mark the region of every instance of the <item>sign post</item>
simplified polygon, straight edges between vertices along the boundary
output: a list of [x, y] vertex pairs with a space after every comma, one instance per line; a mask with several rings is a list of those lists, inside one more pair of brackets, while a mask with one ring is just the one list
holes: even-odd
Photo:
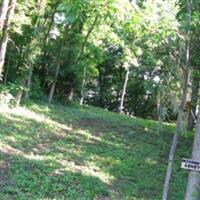
[[184, 169], [191, 170], [200, 172], [200, 161], [189, 159], [184, 158], [182, 159], [181, 168]]

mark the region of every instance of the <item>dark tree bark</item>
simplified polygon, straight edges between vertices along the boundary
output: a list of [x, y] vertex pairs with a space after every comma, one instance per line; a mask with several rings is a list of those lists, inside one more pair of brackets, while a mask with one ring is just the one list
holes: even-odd
[[[88, 40], [88, 39], [94, 28], [96, 23], [97, 23], [98, 19], [98, 14], [95, 18], [93, 23], [92, 24], [92, 25], [88, 31], [83, 43], [82, 42], [81, 50], [76, 60], [75, 59], [75, 63], [79, 63], [78, 62], [83, 54], [84, 54], [85, 46]], [[81, 87], [81, 92], [80, 105], [82, 106], [84, 101], [85, 95], [85, 86], [86, 80], [87, 68], [85, 65], [83, 72], [83, 77]]]
[[83, 54], [84, 54], [85, 46], [87, 43], [88, 39], [94, 28], [96, 23], [97, 23], [98, 19], [98, 15], [96, 15], [96, 16], [93, 23], [92, 24], [89, 30], [88, 31], [86, 36], [82, 44], [80, 52], [76, 59], [74, 63], [77, 64], [75, 63], [79, 63], [78, 62]]
[[56, 67], [55, 75], [54, 76], [54, 80], [51, 86], [48, 99], [48, 103], [50, 104], [52, 102], [55, 90], [56, 84], [60, 70], [61, 64], [60, 58], [61, 60], [61, 53], [62, 55], [64, 45], [62, 43], [59, 54], [55, 63]]
[[58, 6], [57, 2], [56, 2], [53, 8], [53, 10], [51, 14], [47, 20], [47, 26], [46, 28], [47, 30], [44, 35], [43, 42], [43, 61], [40, 71], [40, 75], [42, 79], [41, 80], [42, 86], [43, 88], [47, 88], [46, 76], [47, 78], [49, 71], [49, 66], [51, 61], [49, 60], [51, 60], [49, 56], [48, 45], [48, 38], [51, 30], [54, 24], [54, 19], [56, 12], [57, 6]]
[[15, 8], [16, 4], [16, 0], [10, 0], [9, 6], [6, 18], [3, 29], [2, 39], [0, 45], [0, 80], [2, 79], [3, 65], [4, 67], [5, 58], [7, 47], [9, 36], [10, 23], [13, 15], [14, 13]]
[[[44, 29], [45, 23], [41, 26], [44, 26], [41, 28], [40, 21], [40, 16], [43, 14], [45, 7], [46, 0], [37, 0], [35, 7], [35, 9], [37, 13], [37, 17], [38, 17], [36, 21], [33, 25], [33, 26], [35, 30], [37, 29]], [[29, 68], [28, 76], [27, 78], [27, 82], [26, 86], [28, 90], [26, 91], [25, 98], [29, 98], [32, 82], [32, 78], [34, 69], [34, 67], [32, 64]], [[33, 47], [37, 48], [37, 46], [38, 40], [34, 37], [30, 43], [29, 45]], [[36, 37], [40, 37], [39, 36], [40, 31], [39, 30], [36, 36]]]
[[68, 28], [66, 25], [65, 30], [62, 43], [60, 47], [60, 49], [58, 53], [58, 55], [56, 59], [55, 66], [56, 64], [56, 72], [55, 70], [54, 80], [51, 86], [48, 99], [48, 103], [50, 104], [52, 102], [55, 90], [56, 84], [60, 70], [61, 64], [61, 60], [64, 49], [65, 44], [65, 40], [67, 36]]
[[58, 4], [56, 3], [53, 9], [51, 16], [50, 15], [49, 26], [48, 25], [47, 30], [44, 35], [44, 47], [43, 45], [44, 51], [44, 56], [48, 55], [47, 54], [47, 49], [48, 51], [47, 47], [47, 44], [49, 35], [54, 23], [54, 19], [56, 12], [56, 11]]
[[2, 31], [5, 21], [8, 9], [9, 1], [10, 0], [3, 0], [1, 5], [0, 12], [0, 31]]
[[10, 65], [11, 59], [11, 55], [9, 55], [8, 60], [6, 66], [4, 77], [3, 82], [5, 86], [7, 83], [8, 73]]
[[188, 125], [187, 129], [190, 130], [192, 130], [194, 128], [194, 124], [196, 115], [196, 110], [198, 98], [199, 84], [199, 79], [194, 77], [193, 76], [192, 87], [192, 91], [190, 105], [188, 119]]

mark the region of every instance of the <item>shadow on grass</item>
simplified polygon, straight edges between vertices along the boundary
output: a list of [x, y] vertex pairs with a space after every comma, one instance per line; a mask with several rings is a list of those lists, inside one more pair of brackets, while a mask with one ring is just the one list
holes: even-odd
[[[1, 142], [0, 151], [1, 149], [0, 157], [3, 163], [8, 165], [7, 172], [2, 175], [2, 181], [6, 183], [1, 185], [1, 194], [0, 199], [71, 199], [79, 200], [92, 199], [114, 199], [154, 200], [161, 199], [161, 194], [164, 174], [166, 167], [166, 160], [171, 139], [165, 132], [158, 134], [156, 132], [155, 124], [151, 123], [141, 124], [132, 124], [133, 119], [123, 117], [107, 113], [100, 112], [92, 113], [86, 109], [69, 108], [68, 110], [63, 110], [63, 107], [49, 108], [40, 108], [31, 108], [39, 113], [37, 118], [19, 114], [20, 115], [11, 114], [0, 117], [1, 126], [0, 135]], [[180, 186], [178, 181], [184, 181], [186, 173], [177, 170], [174, 176], [181, 177], [174, 185], [174, 192], [184, 188], [184, 183]], [[177, 160], [178, 163], [182, 154], [187, 151], [188, 141], [182, 139], [181, 143], [185, 145], [179, 153]], [[172, 194], [174, 199], [182, 199], [183, 193]], [[51, 119], [46, 121], [47, 116]]]
[[1, 174], [1, 178], [4, 182], [0, 184], [0, 199], [8, 200], [17, 199], [57, 199], [67, 199], [71, 200], [78, 199], [93, 199], [97, 195], [105, 196], [109, 194], [108, 193], [106, 188], [106, 184], [104, 183], [96, 177], [88, 176], [80, 173], [76, 173], [69, 171], [65, 170], [61, 172], [56, 172], [57, 169], [63, 167], [58, 163], [50, 161], [38, 160], [32, 160], [19, 156], [1, 153], [0, 156], [4, 163], [7, 163], [7, 173]]

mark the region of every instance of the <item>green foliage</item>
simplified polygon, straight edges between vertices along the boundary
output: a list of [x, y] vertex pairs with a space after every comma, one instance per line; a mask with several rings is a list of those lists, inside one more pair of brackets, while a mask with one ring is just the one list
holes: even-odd
[[[147, 117], [158, 118], [155, 114], [157, 107], [156, 102], [158, 91], [166, 91], [161, 94], [163, 105], [168, 97], [164, 94], [173, 93], [175, 85], [181, 85], [182, 77], [180, 76], [181, 68], [184, 62], [183, 56], [184, 36], [180, 31], [184, 32], [185, 9], [184, 4], [177, 4], [175, 0], [154, 0], [142, 1], [135, 3], [128, 0], [123, 1], [119, 0], [105, 1], [84, 1], [80, 0], [74, 1], [69, 0], [65, 1], [56, 1], [48, 0], [38, 5], [33, 1], [18, 1], [10, 35], [10, 41], [6, 59], [7, 82], [16, 85], [16, 89], [13, 89], [15, 95], [21, 87], [24, 91], [28, 90], [30, 94], [30, 98], [39, 99], [49, 95], [52, 85], [56, 83], [54, 98], [62, 102], [66, 102], [79, 99], [83, 93], [85, 103], [106, 108], [115, 112], [118, 108], [127, 68], [130, 68], [130, 74], [127, 91], [125, 98], [125, 112], [141, 117]], [[195, 4], [193, 25], [194, 39], [198, 34], [198, 13], [196, 9], [199, 6]], [[195, 49], [193, 54], [192, 65], [198, 65], [199, 51]], [[173, 100], [170, 100], [169, 105], [168, 110], [173, 110], [172, 105]], [[59, 67], [58, 76], [55, 75], [57, 67]], [[178, 91], [175, 95], [178, 99], [180, 95]], [[155, 83], [154, 79], [159, 77], [159, 81]], [[138, 86], [142, 91], [138, 91]]]
[[31, 92], [30, 90], [31, 94], [31, 98], [35, 100], [42, 100], [40, 99], [44, 98], [44, 94], [41, 86], [41, 82], [38, 76], [34, 76], [32, 83]]
[[26, 89], [26, 88], [19, 85], [19, 83], [14, 83], [16, 84], [12, 83], [7, 84], [9, 85], [0, 85], [0, 92], [7, 92], [13, 94], [11, 95], [16, 95], [17, 92], [21, 90], [25, 91]]
[[[130, 118], [113, 114], [94, 107], [78, 107], [77, 102], [83, 99], [86, 105], [97, 106], [112, 111], [119, 111], [120, 102], [125, 91], [123, 112], [127, 115], [170, 122], [176, 120], [184, 83], [185, 49], [187, 43], [190, 47], [190, 67], [192, 78], [199, 80], [200, 76], [200, 50], [199, 46], [200, 4], [198, 0], [193, 0], [191, 22], [187, 10], [186, 0], [134, 0], [58, 0], [30, 1], [18, 0], [14, 16], [9, 28], [9, 39], [3, 72], [3, 79], [0, 85], [0, 105], [4, 110], [4, 104], [14, 105], [15, 97], [30, 97], [26, 99], [27, 107], [0, 116], [0, 160], [0, 166], [7, 162], [9, 169], [0, 179], [0, 199], [75, 199], [79, 200], [100, 199], [132, 199], [137, 200], [160, 199], [168, 150], [171, 136], [168, 132], [173, 132], [174, 128], [169, 125], [163, 124], [161, 128], [156, 122]], [[192, 144], [189, 138], [186, 142], [185, 136], [191, 135], [184, 131], [181, 141], [181, 146], [176, 159], [175, 172], [170, 199], [183, 199], [186, 173], [179, 170], [180, 156], [189, 154], [187, 148]], [[42, 100], [46, 102], [47, 96], [52, 97], [55, 102], [73, 105], [73, 107], [38, 105], [27, 102]], [[126, 72], [130, 72], [127, 85], [124, 91]], [[186, 127], [186, 119], [183, 120], [182, 127]], [[5, 184], [1, 186], [1, 179]]]

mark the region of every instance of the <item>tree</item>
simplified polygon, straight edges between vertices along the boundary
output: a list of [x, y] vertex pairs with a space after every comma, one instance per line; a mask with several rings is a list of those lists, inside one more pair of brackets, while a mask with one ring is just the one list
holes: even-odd
[[[190, 33], [189, 31], [186, 35], [185, 54], [185, 64], [183, 73], [184, 75], [184, 83], [182, 93], [182, 98], [178, 113], [178, 117], [176, 125], [176, 128], [171, 146], [168, 160], [168, 164], [164, 183], [163, 190], [162, 200], [167, 200], [169, 188], [170, 179], [171, 179], [172, 170], [174, 159], [176, 149], [179, 137], [180, 132], [181, 134], [182, 128], [183, 127], [181, 127], [184, 116], [184, 111], [187, 100], [188, 88], [189, 75], [190, 59], [190, 37]], [[188, 19], [189, 23], [191, 23], [192, 9], [192, 4], [191, 0], [187, 0], [187, 10], [189, 18]]]
[[198, 98], [199, 84], [199, 79], [193, 75], [192, 86], [192, 91], [190, 104], [188, 118], [188, 125], [187, 129], [191, 131], [194, 127], [194, 123], [196, 120], [195, 121], [196, 115], [196, 111]]
[[16, 2], [16, 0], [10, 0], [9, 7], [7, 13], [7, 14], [4, 25], [3, 32], [0, 45], [0, 80], [2, 79], [2, 75], [5, 59], [5, 58], [7, 47], [9, 36], [10, 23], [13, 15], [14, 13]]
[[1, 32], [4, 26], [5, 21], [8, 9], [9, 1], [7, 0], [3, 0], [1, 5], [0, 12], [0, 30]]
[[[94, 28], [97, 22], [99, 16], [97, 15], [99, 14], [97, 14], [94, 20], [94, 21], [91, 26], [87, 33], [87, 35], [86, 35], [83, 43], [81, 47], [81, 50], [75, 62], [76, 63], [77, 63], [83, 54], [84, 53], [84, 49], [88, 39]], [[81, 88], [81, 92], [80, 105], [83, 105], [85, 92], [85, 87], [86, 77], [86, 73], [87, 69], [85, 65], [84, 67], [83, 74], [83, 76]]]
[[124, 105], [123, 107], [124, 103], [124, 99], [126, 92], [127, 85], [129, 77], [129, 68], [127, 68], [126, 71], [126, 75], [124, 83], [124, 85], [121, 98], [120, 103], [119, 109], [119, 113], [122, 113], [123, 111]]
[[[28, 45], [28, 47], [27, 62], [29, 67], [28, 71], [27, 82], [26, 87], [27, 85], [27, 90], [25, 96], [27, 98], [29, 98], [30, 91], [31, 89], [33, 72], [35, 63], [32, 63], [30, 57], [35, 54], [36, 54], [35, 51], [37, 51], [39, 44], [40, 35], [42, 31], [45, 27], [44, 28], [44, 23], [42, 26], [41, 24], [41, 19], [43, 16], [45, 9], [46, 4], [46, 0], [37, 0], [35, 7], [36, 18], [37, 19], [33, 20], [32, 28], [33, 26], [33, 35], [31, 35], [31, 40]], [[31, 52], [30, 50], [31, 48]]]
[[[60, 48], [58, 52], [57, 58], [55, 62], [56, 69], [55, 71], [54, 80], [51, 86], [50, 92], [49, 93], [48, 102], [51, 103], [54, 95], [56, 84], [56, 82], [58, 78], [60, 70], [62, 59], [61, 61], [61, 57], [63, 53], [65, 41], [65, 37], [63, 37], [63, 42], [61, 44]], [[67, 26], [65, 29], [66, 31], [64, 35], [68, 34], [67, 33]]]
[[[199, 172], [194, 171], [190, 171], [189, 174], [187, 186], [185, 198], [185, 200], [199, 200], [200, 198], [200, 194], [199, 190], [200, 184], [200, 176]], [[200, 160], [200, 153], [199, 149], [200, 143], [200, 110], [199, 108], [198, 118], [196, 126], [196, 130], [195, 135], [193, 146], [192, 155], [192, 159], [195, 160]], [[200, 109], [200, 104], [199, 107]]]

